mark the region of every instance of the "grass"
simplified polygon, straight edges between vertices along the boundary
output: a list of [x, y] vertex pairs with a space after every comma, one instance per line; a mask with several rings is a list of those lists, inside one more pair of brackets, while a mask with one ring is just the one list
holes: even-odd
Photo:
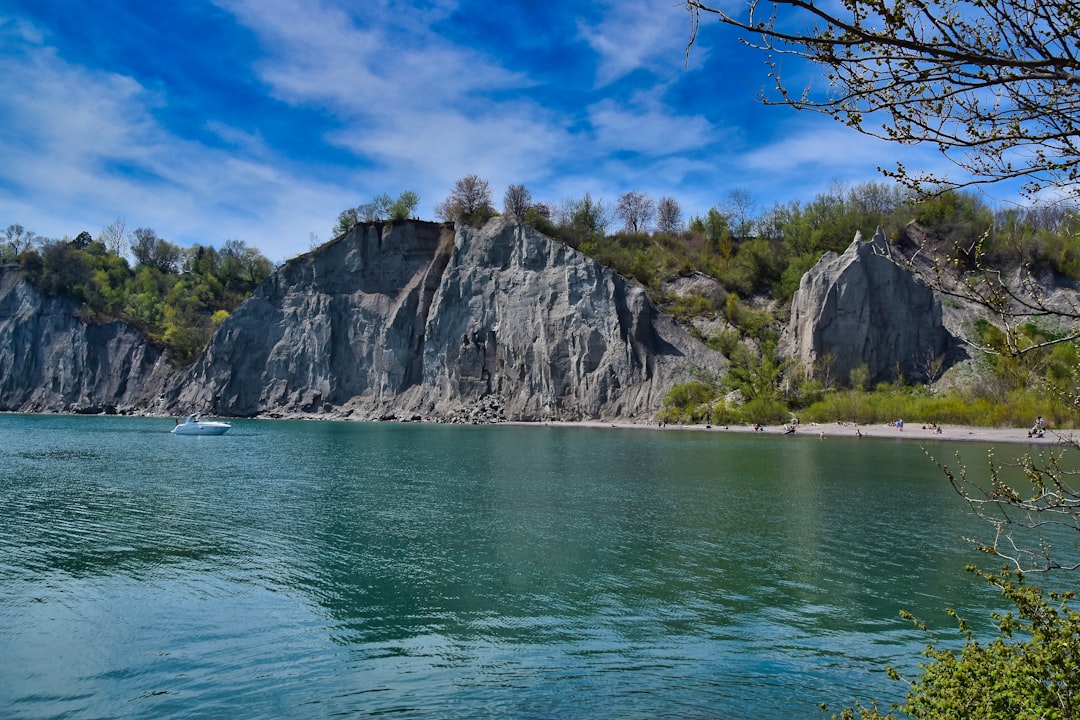
[[728, 407], [717, 396], [704, 397], [700, 386], [693, 392], [671, 393], [665, 402], [663, 417], [672, 422], [699, 423], [772, 423], [785, 421], [793, 415], [805, 422], [830, 423], [840, 421], [868, 424], [886, 423], [902, 418], [910, 424], [930, 423], [982, 427], [1029, 427], [1037, 416], [1043, 416], [1050, 427], [1080, 427], [1080, 413], [1070, 400], [1032, 389], [1010, 391], [1005, 397], [998, 398], [968, 394], [936, 394], [924, 387], [902, 386], [885, 386], [869, 391], [845, 390], [828, 393], [823, 398], [804, 407], [793, 406], [777, 400], [751, 402], [740, 406]]

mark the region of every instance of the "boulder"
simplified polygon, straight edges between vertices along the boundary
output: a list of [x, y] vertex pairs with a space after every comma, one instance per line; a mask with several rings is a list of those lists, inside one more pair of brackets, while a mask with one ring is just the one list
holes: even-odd
[[934, 368], [941, 369], [941, 363], [948, 357], [952, 341], [942, 322], [942, 311], [939, 298], [910, 272], [892, 260], [884, 233], [879, 229], [870, 242], [864, 242], [859, 233], [842, 255], [828, 252], [803, 277], [793, 299], [790, 320], [781, 337], [777, 352], [781, 357], [793, 358], [809, 369], [831, 360], [829, 373], [844, 381], [852, 369], [866, 364], [871, 384], [896, 380], [898, 372], [909, 381], [933, 380]]

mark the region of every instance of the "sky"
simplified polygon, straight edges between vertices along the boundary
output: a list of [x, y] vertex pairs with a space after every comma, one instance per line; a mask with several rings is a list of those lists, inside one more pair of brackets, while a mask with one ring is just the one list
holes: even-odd
[[813, 197], [833, 186], [883, 180], [877, 166], [940, 167], [944, 161], [927, 148], [906, 148], [865, 137], [825, 116], [757, 103], [754, 92], [768, 79], [763, 55], [741, 46], [733, 33], [707, 18], [687, 60], [690, 15], [674, 0], [508, 0], [497, 4], [475, 0], [102, 0], [0, 0], [0, 229], [16, 222], [44, 237], [72, 237], [85, 230], [95, 236], [119, 218], [129, 230], [144, 227], [181, 246], [242, 240], [278, 263], [329, 239], [339, 213], [382, 194], [419, 193], [418, 216], [434, 220], [434, 205], [447, 197], [457, 179], [473, 173], [490, 182], [497, 208], [508, 185], [525, 184], [534, 200], [556, 204], [588, 194], [610, 205], [629, 190], [676, 198], [689, 218], [724, 202], [733, 191], [749, 192], [757, 210]]

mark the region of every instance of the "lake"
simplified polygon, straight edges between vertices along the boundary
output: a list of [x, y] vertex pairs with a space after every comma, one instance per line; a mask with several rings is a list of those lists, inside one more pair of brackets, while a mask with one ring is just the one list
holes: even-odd
[[[661, 430], [388, 424], [240, 420], [222, 437], [177, 437], [169, 419], [0, 415], [0, 716], [7, 718], [327, 718], [391, 714], [412, 718], [826, 718], [818, 703], [837, 709], [860, 698], [895, 699], [902, 688], [884, 676], [887, 663], [912, 671], [928, 638], [897, 615], [909, 609], [947, 639], [956, 637], [949, 606], [978, 622], [1002, 599], [962, 568], [979, 558], [961, 537], [986, 533], [915, 442]], [[945, 459], [961, 451], [976, 467], [986, 459], [986, 445], [929, 445]]]

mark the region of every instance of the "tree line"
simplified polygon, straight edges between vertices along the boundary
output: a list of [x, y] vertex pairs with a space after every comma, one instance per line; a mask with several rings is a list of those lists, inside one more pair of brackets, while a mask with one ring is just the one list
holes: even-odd
[[171, 360], [179, 366], [192, 362], [203, 349], [214, 329], [274, 270], [273, 264], [258, 250], [239, 240], [227, 240], [220, 248], [198, 244], [183, 248], [158, 236], [154, 229], [141, 227], [129, 232], [123, 219], [117, 219], [94, 237], [84, 230], [74, 238], [45, 238], [16, 224], [7, 225], [0, 248], [0, 264], [17, 263], [25, 277], [46, 295], [70, 297], [81, 303], [80, 316], [89, 323], [123, 320], [140, 330], [147, 339], [167, 351]]

